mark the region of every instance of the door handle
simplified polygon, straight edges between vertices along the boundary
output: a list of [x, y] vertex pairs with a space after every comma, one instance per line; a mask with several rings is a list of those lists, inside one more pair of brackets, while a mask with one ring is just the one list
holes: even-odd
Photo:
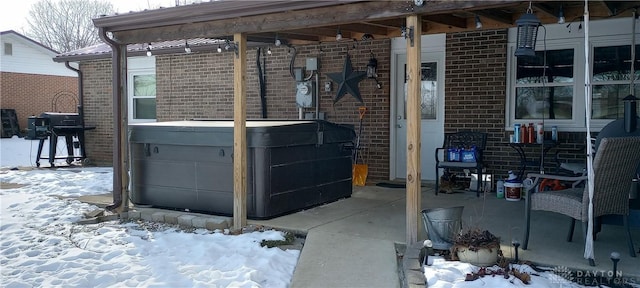
[[398, 127], [396, 128], [402, 128], [402, 125], [400, 124], [395, 125]]

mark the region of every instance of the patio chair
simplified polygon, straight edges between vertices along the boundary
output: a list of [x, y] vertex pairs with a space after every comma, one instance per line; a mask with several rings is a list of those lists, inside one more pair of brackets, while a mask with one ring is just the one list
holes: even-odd
[[[483, 171], [486, 167], [483, 158], [484, 150], [486, 149], [487, 133], [472, 131], [458, 131], [460, 132], [445, 133], [443, 146], [435, 149], [435, 155], [436, 165], [435, 169], [436, 173], [435, 184], [435, 194], [438, 195], [440, 188], [440, 169], [444, 169], [445, 172], [455, 169], [459, 170], [472, 169], [476, 170], [478, 176], [476, 184], [476, 196], [480, 197], [480, 192], [483, 188]], [[472, 151], [465, 154], [469, 156], [467, 160], [464, 157], [454, 160], [449, 157], [447, 152], [449, 148], [473, 148]], [[445, 156], [442, 160], [440, 156]]]
[[[605, 215], [621, 215], [626, 233], [630, 255], [635, 258], [635, 253], [631, 236], [628, 219], [629, 211], [629, 195], [634, 174], [640, 162], [640, 137], [603, 138], [593, 163], [594, 177], [593, 218]], [[525, 211], [525, 228], [522, 248], [526, 250], [528, 246], [531, 216], [531, 210], [540, 210], [558, 213], [571, 217], [570, 229], [567, 238], [568, 242], [572, 241], [575, 220], [582, 221], [583, 236], [587, 237], [588, 209], [589, 198], [587, 185], [577, 188], [575, 184], [565, 190], [537, 192], [536, 186], [543, 179], [556, 179], [576, 183], [587, 180], [587, 176], [583, 175], [574, 177], [548, 174], [531, 174], [527, 175], [534, 181], [526, 194]], [[595, 265], [594, 259], [589, 259], [591, 266]]]

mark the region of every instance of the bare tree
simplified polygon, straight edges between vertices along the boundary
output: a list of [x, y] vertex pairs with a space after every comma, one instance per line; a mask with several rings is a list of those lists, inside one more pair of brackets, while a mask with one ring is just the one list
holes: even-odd
[[112, 4], [105, 0], [42, 0], [32, 5], [29, 14], [28, 22], [29, 28], [27, 35], [43, 44], [59, 52], [67, 52], [96, 44], [101, 42], [97, 29], [93, 24], [92, 19], [100, 15], [109, 15], [114, 13], [114, 8]]

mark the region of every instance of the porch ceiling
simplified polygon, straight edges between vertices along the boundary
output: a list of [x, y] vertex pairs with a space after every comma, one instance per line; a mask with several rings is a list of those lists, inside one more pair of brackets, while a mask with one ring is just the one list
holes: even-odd
[[[515, 26], [515, 20], [528, 9], [529, 1], [500, 0], [496, 1], [439, 1], [425, 0], [424, 6], [415, 6], [413, 1], [373, 1], [351, 0], [323, 1], [243, 1], [224, 0], [102, 17], [94, 19], [95, 26], [113, 33], [114, 39], [123, 44], [199, 38], [231, 39], [234, 33], [246, 33], [249, 41], [271, 44], [277, 38], [288, 44], [309, 44], [336, 41], [336, 34], [339, 29], [344, 40], [362, 40], [366, 33], [376, 39], [399, 37], [407, 15], [418, 14], [422, 16], [422, 34], [428, 34], [476, 30], [476, 15], [480, 18], [484, 29], [508, 28]], [[584, 1], [533, 1], [533, 11], [543, 23], [556, 23], [561, 6], [567, 23], [582, 21]], [[591, 19], [597, 19], [623, 16], [628, 17], [631, 13], [624, 13], [640, 6], [640, 1], [591, 1], [589, 5]]]

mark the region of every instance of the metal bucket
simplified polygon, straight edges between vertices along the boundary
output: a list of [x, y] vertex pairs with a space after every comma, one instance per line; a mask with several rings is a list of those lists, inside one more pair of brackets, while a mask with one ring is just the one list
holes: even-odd
[[444, 250], [450, 249], [456, 237], [462, 228], [462, 218], [463, 206], [457, 206], [459, 207], [426, 209], [421, 212], [425, 229], [427, 233], [427, 238], [431, 240], [433, 245], [433, 249]]

